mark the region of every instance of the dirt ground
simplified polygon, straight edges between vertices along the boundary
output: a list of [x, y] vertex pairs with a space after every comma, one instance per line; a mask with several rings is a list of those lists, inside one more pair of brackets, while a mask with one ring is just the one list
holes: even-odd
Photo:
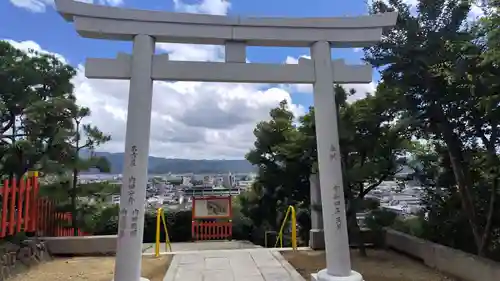
[[[11, 281], [87, 281], [109, 281], [113, 279], [114, 263], [116, 257], [76, 257], [72, 258], [56, 258], [53, 260], [39, 265], [32, 268], [28, 271], [20, 274], [8, 280]], [[153, 257], [143, 257], [142, 262], [142, 277], [148, 278], [151, 281], [162, 281], [171, 262], [172, 256], [168, 255], [157, 258]]]
[[[351, 250], [351, 258], [353, 269], [363, 275], [365, 281], [456, 281], [460, 281], [443, 275], [427, 267], [422, 263], [391, 251], [377, 250], [368, 249], [368, 257], [364, 258], [359, 255], [357, 250]], [[311, 273], [315, 273], [320, 270], [326, 267], [325, 256], [324, 251], [299, 251], [297, 252], [287, 251], [281, 253], [297, 271], [308, 281]]]

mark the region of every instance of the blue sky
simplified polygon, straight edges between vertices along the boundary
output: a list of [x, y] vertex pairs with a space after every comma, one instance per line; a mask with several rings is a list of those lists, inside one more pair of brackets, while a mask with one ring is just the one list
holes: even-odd
[[[264, 118], [271, 107], [284, 98], [290, 101], [297, 115], [303, 114], [312, 103], [311, 87], [274, 85], [262, 88], [257, 85], [229, 85], [218, 83], [171, 83], [154, 86], [160, 96], [166, 106], [158, 109], [157, 118], [164, 121], [158, 124], [158, 129], [169, 138], [152, 136], [152, 154], [157, 156], [195, 158], [241, 158], [253, 141], [251, 132], [256, 123]], [[82, 71], [85, 57], [113, 57], [119, 52], [131, 52], [131, 42], [106, 41], [81, 38], [75, 31], [72, 24], [65, 22], [51, 4], [52, 0], [2, 0], [0, 4], [0, 39], [7, 39], [18, 48], [32, 48], [60, 55], [65, 60]], [[128, 8], [133, 8], [168, 11], [181, 11], [248, 16], [310, 17], [351, 16], [367, 14], [365, 0], [342, 1], [334, 0], [275, 0], [271, 1], [257, 0], [252, 1], [234, 0], [229, 3], [218, 0], [95, 0], [93, 2]], [[126, 82], [86, 80], [81, 72], [74, 80], [77, 98], [82, 105], [90, 107], [94, 114], [89, 122], [108, 129], [109, 124], [101, 124], [102, 120], [113, 120], [121, 122], [109, 127], [114, 141], [102, 149], [110, 151], [121, 151], [123, 147], [123, 136], [127, 89]], [[266, 62], [281, 63], [292, 61], [303, 55], [308, 55], [310, 50], [303, 48], [272, 48], [250, 47], [247, 53], [250, 62]], [[175, 46], [166, 44], [156, 48], [178, 55], [179, 59], [202, 60], [217, 60], [217, 46]], [[214, 112], [208, 106], [206, 116], [202, 113], [195, 114], [196, 103], [181, 112], [171, 102], [183, 107], [183, 94], [186, 99], [194, 100], [198, 96], [202, 105], [214, 104]], [[349, 63], [360, 63], [362, 51], [351, 49], [334, 49], [333, 58], [343, 58]], [[369, 85], [352, 85], [361, 92], [372, 91], [374, 84]], [[237, 124], [223, 124], [227, 118], [245, 120]], [[248, 116], [237, 116], [232, 110], [242, 114], [245, 110], [249, 111]], [[195, 116], [201, 115], [202, 121], [197, 122]], [[116, 89], [120, 89], [120, 95], [115, 93]], [[211, 101], [209, 95], [215, 95]], [[235, 143], [229, 148], [228, 143]]]
[[[129, 50], [130, 43], [107, 42], [81, 38], [77, 35], [72, 26], [63, 20], [52, 7], [48, 6], [44, 12], [33, 12], [26, 8], [18, 8], [12, 3], [43, 2], [51, 0], [5, 0], [0, 2], [0, 30], [0, 38], [8, 38], [20, 41], [27, 40], [32, 40], [55, 52], [63, 54], [73, 62], [81, 62], [88, 56], [112, 56], [118, 51]], [[271, 1], [257, 0], [250, 1], [246, 0], [232, 0], [228, 15], [260, 16], [307, 17], [318, 17], [356, 15], [366, 14], [366, 5], [364, 0], [343, 1], [335, 0], [275, 0]], [[279, 62], [284, 61], [287, 56], [299, 56], [309, 51], [307, 49], [293, 48], [251, 48], [248, 53], [249, 59], [253, 61]], [[172, 0], [123, 0], [121, 7], [153, 10], [174, 11], [174, 4]], [[335, 52], [335, 56], [357, 61], [361, 53], [356, 53], [351, 50], [339, 50]], [[200, 4], [201, 0], [187, 0], [183, 3], [192, 4]]]

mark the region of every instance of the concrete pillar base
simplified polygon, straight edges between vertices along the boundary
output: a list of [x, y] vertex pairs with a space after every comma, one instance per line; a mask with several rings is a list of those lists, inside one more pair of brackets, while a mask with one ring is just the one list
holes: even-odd
[[353, 271], [351, 271], [351, 275], [349, 276], [342, 277], [329, 275], [327, 272], [327, 269], [324, 269], [315, 274], [311, 274], [311, 281], [363, 281], [363, 279], [362, 275], [357, 272]]
[[325, 244], [324, 233], [323, 229], [311, 229], [310, 232], [309, 247], [314, 250], [321, 250], [325, 249]]

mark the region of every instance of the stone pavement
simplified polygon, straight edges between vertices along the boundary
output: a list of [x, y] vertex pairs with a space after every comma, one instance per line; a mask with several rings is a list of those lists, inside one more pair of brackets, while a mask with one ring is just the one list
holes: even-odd
[[[210, 241], [188, 242], [179, 242], [171, 243], [172, 252], [191, 251], [212, 250], [241, 249], [256, 248], [260, 248], [260, 246], [252, 244], [251, 242], [247, 241], [231, 240], [233, 241]], [[155, 247], [155, 243], [144, 243], [143, 248], [143, 253], [154, 253]], [[166, 250], [164, 242], [160, 246], [160, 251], [163, 252]]]
[[184, 253], [177, 253], [174, 257], [165, 277], [163, 281], [305, 281], [298, 273], [281, 255], [276, 249], [262, 248], [260, 249], [223, 250], [215, 251], [204, 251]]

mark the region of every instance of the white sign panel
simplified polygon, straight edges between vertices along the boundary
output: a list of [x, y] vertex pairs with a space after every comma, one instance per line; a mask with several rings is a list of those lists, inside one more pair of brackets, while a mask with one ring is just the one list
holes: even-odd
[[227, 217], [231, 216], [230, 204], [230, 200], [227, 198], [215, 198], [211, 199], [198, 199], [194, 200], [194, 218], [208, 218]]

